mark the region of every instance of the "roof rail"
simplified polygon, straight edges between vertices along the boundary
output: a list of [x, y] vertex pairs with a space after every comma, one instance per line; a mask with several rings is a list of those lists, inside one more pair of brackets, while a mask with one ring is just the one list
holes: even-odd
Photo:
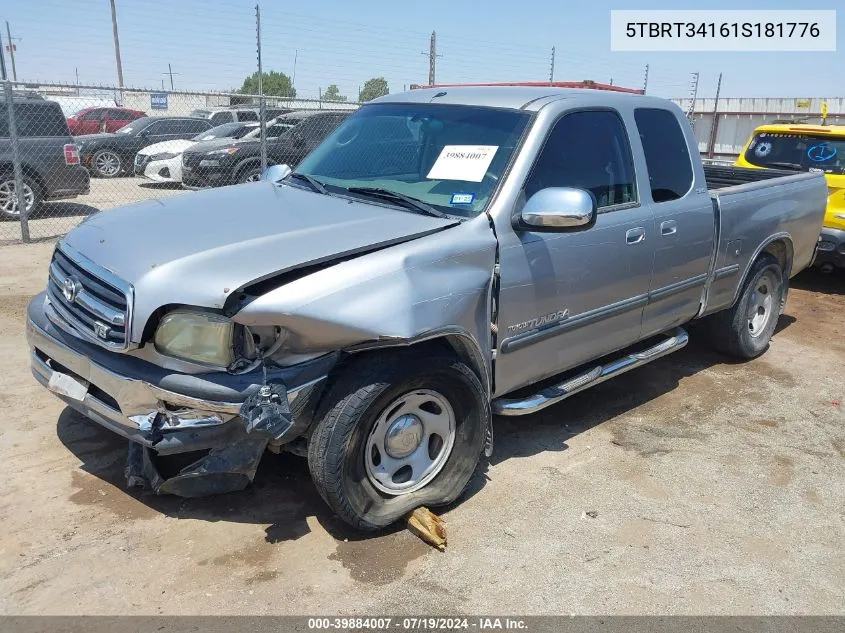
[[474, 83], [438, 84], [429, 85], [411, 84], [410, 89], [465, 87], [513, 86], [530, 87], [546, 87], [569, 88], [592, 89], [637, 94], [644, 94], [644, 90], [624, 87], [615, 85], [598, 83], [590, 80], [585, 80], [580, 82], [550, 82], [546, 81], [526, 82], [508, 82]]

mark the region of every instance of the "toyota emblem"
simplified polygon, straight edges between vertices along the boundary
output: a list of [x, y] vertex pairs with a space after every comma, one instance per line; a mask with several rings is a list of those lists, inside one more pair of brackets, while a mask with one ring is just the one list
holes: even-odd
[[64, 297], [69, 303], [73, 303], [81, 290], [81, 285], [77, 280], [72, 277], [66, 277], [62, 285], [62, 292]]

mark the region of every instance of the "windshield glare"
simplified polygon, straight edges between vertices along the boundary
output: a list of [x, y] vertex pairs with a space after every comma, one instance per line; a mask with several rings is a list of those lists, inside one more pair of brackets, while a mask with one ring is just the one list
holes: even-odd
[[226, 123], [210, 129], [195, 136], [192, 140], [197, 141], [201, 141], [212, 140], [220, 138], [226, 138], [231, 136], [243, 127], [243, 123]]
[[141, 119], [137, 120], [137, 121], [130, 123], [116, 131], [116, 134], [131, 134], [136, 132], [147, 125], [148, 121]]
[[426, 104], [374, 104], [361, 108], [346, 120], [300, 163], [297, 171], [314, 177], [331, 190], [347, 190], [351, 187], [381, 188], [410, 196], [451, 215], [472, 217], [485, 210], [531, 118], [526, 112], [470, 106]]
[[751, 164], [762, 167], [807, 171], [817, 169], [830, 174], [845, 174], [845, 138], [821, 134], [782, 133], [778, 132], [761, 132], [754, 137], [745, 153], [745, 159]]

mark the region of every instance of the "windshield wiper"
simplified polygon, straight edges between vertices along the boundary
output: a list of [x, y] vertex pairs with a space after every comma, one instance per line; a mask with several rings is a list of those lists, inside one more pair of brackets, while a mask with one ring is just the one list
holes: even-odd
[[445, 218], [446, 214], [423, 202], [415, 198], [383, 188], [369, 187], [351, 187], [346, 190], [352, 193], [357, 193], [379, 197], [402, 203], [407, 207], [425, 215], [441, 218]]
[[779, 167], [788, 169], [803, 170], [803, 166], [797, 163], [787, 162], [771, 162], [766, 165], [770, 167]]
[[291, 172], [288, 177], [291, 178], [304, 181], [309, 184], [314, 191], [324, 195], [329, 195], [329, 192], [323, 184], [309, 175], [303, 173]]

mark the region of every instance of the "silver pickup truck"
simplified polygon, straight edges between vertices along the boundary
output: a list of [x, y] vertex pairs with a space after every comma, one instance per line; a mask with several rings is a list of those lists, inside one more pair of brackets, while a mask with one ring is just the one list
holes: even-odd
[[49, 270], [49, 285], [29, 305], [27, 331], [34, 377], [79, 412], [128, 439], [127, 484], [189, 497], [242, 489], [250, 483], [265, 450], [306, 454], [316, 489], [339, 516], [356, 528], [374, 531], [418, 507], [450, 503], [462, 494], [482, 458], [492, 452], [492, 415], [527, 415], [686, 345], [685, 323], [698, 320], [713, 346], [738, 358], [751, 359], [765, 352], [786, 299], [789, 279], [812, 263], [828, 194], [823, 174], [701, 166], [691, 128], [678, 107], [662, 99], [600, 91], [532, 87], [424, 89], [382, 98], [360, 108], [295, 168], [272, 166], [259, 182], [136, 204], [90, 217], [58, 243]]

